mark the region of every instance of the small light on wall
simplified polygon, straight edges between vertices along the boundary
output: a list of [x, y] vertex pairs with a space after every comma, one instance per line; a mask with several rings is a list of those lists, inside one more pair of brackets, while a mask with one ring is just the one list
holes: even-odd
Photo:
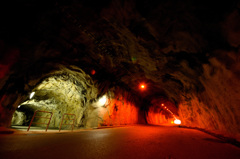
[[93, 74], [94, 76], [96, 72], [93, 68], [91, 71], [92, 76]]
[[20, 105], [17, 107], [20, 108], [22, 106]]
[[107, 98], [105, 94], [104, 96], [103, 96], [99, 99], [99, 103], [100, 105], [104, 105], [107, 101]]
[[141, 83], [139, 86], [139, 87], [141, 90], [145, 90], [146, 88], [146, 87], [145, 83]]
[[35, 94], [35, 92], [32, 92], [30, 95], [30, 99], [32, 99], [32, 98]]

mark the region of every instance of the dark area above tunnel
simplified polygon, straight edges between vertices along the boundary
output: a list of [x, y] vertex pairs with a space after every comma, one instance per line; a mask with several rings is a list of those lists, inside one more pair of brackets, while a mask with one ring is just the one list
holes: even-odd
[[[209, 109], [216, 109], [221, 113], [221, 103], [215, 102], [208, 95], [214, 95], [223, 90], [228, 90], [234, 86], [219, 87], [215, 79], [224, 76], [235, 81], [239, 81], [239, 48], [240, 44], [239, 37], [239, 10], [240, 6], [239, 1], [225, 1], [218, 2], [181, 0], [175, 1], [162, 1], [132, 0], [128, 1], [118, 0], [95, 1], [91, 0], [47, 1], [33, 1], [29, 0], [19, 1], [14, 1], [1, 2], [0, 13], [1, 24], [0, 29], [0, 77], [1, 99], [6, 94], [18, 93], [26, 96], [35, 86], [50, 76], [62, 66], [68, 67], [75, 66], [89, 74], [98, 87], [99, 92], [98, 96], [103, 95], [110, 89], [120, 94], [128, 92], [128, 99], [146, 111], [152, 106], [157, 106], [161, 101], [170, 103], [172, 109], [177, 113], [177, 109], [183, 105], [206, 105], [206, 109], [191, 110], [200, 114]], [[194, 123], [195, 118], [191, 116], [185, 119], [197, 125], [202, 123]], [[138, 85], [145, 82], [146, 90], [140, 90]], [[234, 110], [238, 102], [234, 100], [230, 105]], [[227, 85], [228, 80], [222, 80], [221, 85]], [[238, 114], [234, 116], [238, 123], [239, 115]], [[233, 100], [238, 92], [234, 91]], [[218, 99], [221, 94], [213, 97]], [[188, 112], [190, 107], [186, 106]]]

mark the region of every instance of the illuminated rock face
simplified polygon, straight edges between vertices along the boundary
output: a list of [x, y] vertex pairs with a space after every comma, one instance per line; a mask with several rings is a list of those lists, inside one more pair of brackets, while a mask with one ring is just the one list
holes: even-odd
[[128, 125], [137, 124], [138, 122], [138, 117], [139, 109], [133, 104], [129, 102], [123, 98], [117, 98], [113, 97], [115, 98], [109, 98], [106, 103], [107, 104], [102, 105], [98, 105], [88, 110], [88, 119], [86, 125], [86, 127], [91, 127], [110, 126]]
[[22, 112], [15, 111], [13, 115], [11, 124], [14, 125], [24, 125], [27, 119], [26, 118], [26, 114]]
[[[32, 90], [35, 92], [34, 96], [19, 105], [13, 116], [12, 121], [12, 125], [29, 125], [34, 113], [36, 110], [52, 112], [53, 114], [49, 127], [55, 128], [59, 128], [62, 120], [65, 113], [70, 114], [76, 114], [76, 119], [74, 123], [74, 127], [89, 127], [110, 126], [123, 125], [136, 124], [138, 121], [138, 110], [136, 106], [128, 101], [122, 97], [117, 99], [112, 95], [114, 97], [109, 98], [106, 96], [102, 96], [106, 98], [101, 98], [97, 99], [97, 95], [98, 91], [91, 79], [88, 75], [87, 75], [80, 69], [74, 68], [80, 72], [72, 72], [72, 70], [62, 67], [62, 70], [53, 73], [54, 75], [49, 77], [45, 79]], [[68, 121], [65, 119], [72, 119], [75, 117], [70, 115], [65, 115], [64, 119], [63, 124], [72, 124], [72, 121]], [[43, 123], [47, 123], [49, 121], [47, 119], [37, 118], [33, 122]], [[36, 113], [38, 114], [35, 116], [50, 117], [50, 113]], [[62, 126], [62, 129], [71, 127], [69, 126]], [[47, 126], [45, 125], [37, 125], [33, 124], [33, 126]]]
[[[236, 135], [240, 133], [239, 124], [240, 120], [239, 101], [239, 57], [239, 17], [239, 3], [227, 1], [219, 1], [217, 5], [213, 2], [195, 1], [157, 1], [151, 2], [146, 0], [140, 1], [100, 1], [93, 4], [89, 2], [79, 2], [69, 0], [68, 3], [59, 2], [55, 4], [42, 2], [38, 4], [26, 4], [18, 2], [19, 9], [15, 8], [17, 15], [8, 12], [13, 5], [1, 9], [3, 22], [1, 26], [0, 47], [1, 54], [0, 73], [0, 125], [10, 126], [11, 118], [18, 105], [28, 99], [29, 93], [41, 83], [43, 79], [49, 79], [59, 91], [52, 93], [57, 100], [48, 98], [41, 101], [46, 106], [48, 101], [55, 108], [62, 104], [67, 107], [59, 108], [61, 112], [72, 112], [70, 108], [79, 114], [77, 125], [81, 124], [91, 126], [131, 123], [136, 120], [136, 113], [126, 122], [119, 117], [133, 113], [123, 113], [124, 109], [133, 109], [129, 112], [136, 112], [132, 106], [128, 106], [124, 103], [130, 103], [145, 111], [147, 123], [158, 124], [165, 122], [166, 114], [157, 116], [161, 109], [157, 108], [161, 102], [157, 98], [164, 98], [174, 104], [170, 109], [178, 115], [184, 125], [219, 131]], [[86, 91], [91, 93], [83, 96], [84, 92], [78, 93], [76, 86], [59, 78], [53, 79], [61, 72], [66, 72], [66, 68], [72, 65], [83, 70], [92, 77], [93, 82], [90, 86], [80, 82], [85, 80], [78, 80]], [[111, 98], [111, 103], [118, 105], [117, 112], [114, 104], [110, 104], [106, 107], [95, 108], [94, 103], [100, 97], [115, 87], [119, 87], [137, 100], [130, 101], [123, 93], [123, 99]], [[139, 91], [139, 85], [142, 81], [146, 86], [145, 91]], [[70, 74], [77, 75], [78, 69], [71, 69]], [[10, 21], [5, 18], [5, 12], [11, 15]], [[58, 126], [59, 118], [55, 123], [51, 123], [52, 126]], [[80, 122], [80, 118], [88, 119], [90, 121]], [[20, 23], [19, 27], [15, 27], [15, 21]], [[100, 114], [107, 111], [108, 115]], [[46, 9], [39, 9], [39, 5]], [[46, 85], [42, 88], [51, 88]], [[124, 101], [122, 105], [120, 101]]]
[[[33, 116], [33, 112], [37, 110], [53, 112], [53, 115], [50, 123], [50, 127], [59, 127], [64, 113], [72, 114], [76, 114], [76, 121], [74, 125], [78, 127], [82, 125], [83, 126], [82, 118], [85, 112], [89, 105], [91, 100], [95, 99], [97, 95], [97, 89], [92, 82], [89, 76], [85, 74], [82, 70], [78, 69], [79, 72], [72, 72], [72, 70], [63, 67], [61, 71], [54, 72], [54, 76], [50, 76], [45, 79], [38, 85], [32, 90], [35, 92], [34, 96], [30, 99], [22, 103], [21, 103], [19, 107], [14, 115], [16, 116], [20, 113], [26, 113], [31, 110], [29, 119]], [[12, 125], [25, 122], [24, 121], [20, 122], [14, 119]], [[39, 122], [44, 123], [43, 119], [36, 120]], [[30, 121], [29, 120], [24, 123], [28, 125]], [[48, 116], [45, 114], [41, 114], [41, 116]]]
[[173, 122], [175, 119], [179, 119], [178, 114], [178, 112], [175, 106], [172, 102], [168, 101], [165, 99], [158, 98], [160, 99], [156, 99], [152, 100], [151, 106], [149, 108], [147, 112], [146, 117], [147, 123], [155, 125], [168, 124], [173, 124]]
[[149, 124], [158, 125], [169, 123], [172, 123], [170, 122], [174, 119], [172, 118], [168, 118], [168, 117], [165, 113], [163, 109], [156, 107], [150, 107], [150, 108], [147, 115], [147, 121]]
[[[204, 74], [201, 78], [201, 82], [203, 83], [205, 89], [202, 93], [192, 97], [189, 101], [186, 101], [180, 104], [179, 109], [179, 115], [182, 120], [183, 124], [188, 126], [199, 127], [209, 130], [215, 130], [229, 134], [238, 134], [240, 131], [240, 125], [239, 127], [240, 118], [239, 109], [240, 101], [238, 100], [240, 84], [237, 75], [232, 72], [232, 70], [227, 69], [220, 61], [215, 58], [210, 59], [210, 64], [203, 65], [204, 70]], [[233, 68], [235, 69], [237, 63], [232, 63]], [[232, 54], [233, 60], [237, 57]], [[230, 51], [228, 55], [231, 55]]]

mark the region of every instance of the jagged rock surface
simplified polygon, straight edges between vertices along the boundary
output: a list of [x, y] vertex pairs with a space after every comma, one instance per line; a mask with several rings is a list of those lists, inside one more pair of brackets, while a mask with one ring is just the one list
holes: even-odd
[[[179, 117], [185, 125], [219, 131], [237, 136], [240, 132], [239, 102], [238, 98], [239, 94], [239, 43], [239, 1], [222, 1], [217, 3], [208, 1], [156, 1], [150, 2], [146, 0], [140, 1], [122, 1], [114, 0], [95, 2], [91, 1], [45, 2], [32, 2], [28, 0], [24, 3], [16, 2], [16, 6], [9, 4], [3, 5], [1, 16], [2, 20], [0, 46], [1, 56], [0, 91], [0, 125], [9, 126], [14, 112], [19, 104], [28, 98], [28, 93], [42, 80], [47, 76], [55, 76], [53, 73], [62, 69], [59, 65], [67, 67], [74, 66], [83, 70], [90, 75], [92, 70], [97, 72], [91, 76], [98, 90], [97, 97], [101, 96], [113, 89], [115, 94], [124, 94], [121, 92], [128, 92], [125, 98], [145, 112], [149, 110], [159, 112], [154, 107], [153, 101], [159, 98], [164, 98], [174, 104], [171, 111], [178, 111]], [[142, 81], [149, 87], [144, 91], [139, 91], [139, 85]], [[73, 69], [73, 73], [78, 71]], [[8, 18], [3, 16], [7, 14]]]

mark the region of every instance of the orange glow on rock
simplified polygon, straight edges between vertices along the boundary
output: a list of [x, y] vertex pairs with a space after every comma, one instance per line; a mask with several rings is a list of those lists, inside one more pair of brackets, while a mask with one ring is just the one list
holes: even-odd
[[123, 98], [119, 100], [117, 99], [109, 99], [107, 105], [104, 109], [103, 106], [99, 112], [99, 117], [102, 119], [100, 120], [99, 121], [99, 126], [110, 126], [123, 125], [136, 124], [138, 121], [138, 108], [134, 105], [128, 102], [124, 99]]
[[150, 107], [148, 113], [147, 117], [147, 121], [149, 124], [158, 125], [170, 123], [170, 120], [162, 113], [161, 108], [157, 107]]

